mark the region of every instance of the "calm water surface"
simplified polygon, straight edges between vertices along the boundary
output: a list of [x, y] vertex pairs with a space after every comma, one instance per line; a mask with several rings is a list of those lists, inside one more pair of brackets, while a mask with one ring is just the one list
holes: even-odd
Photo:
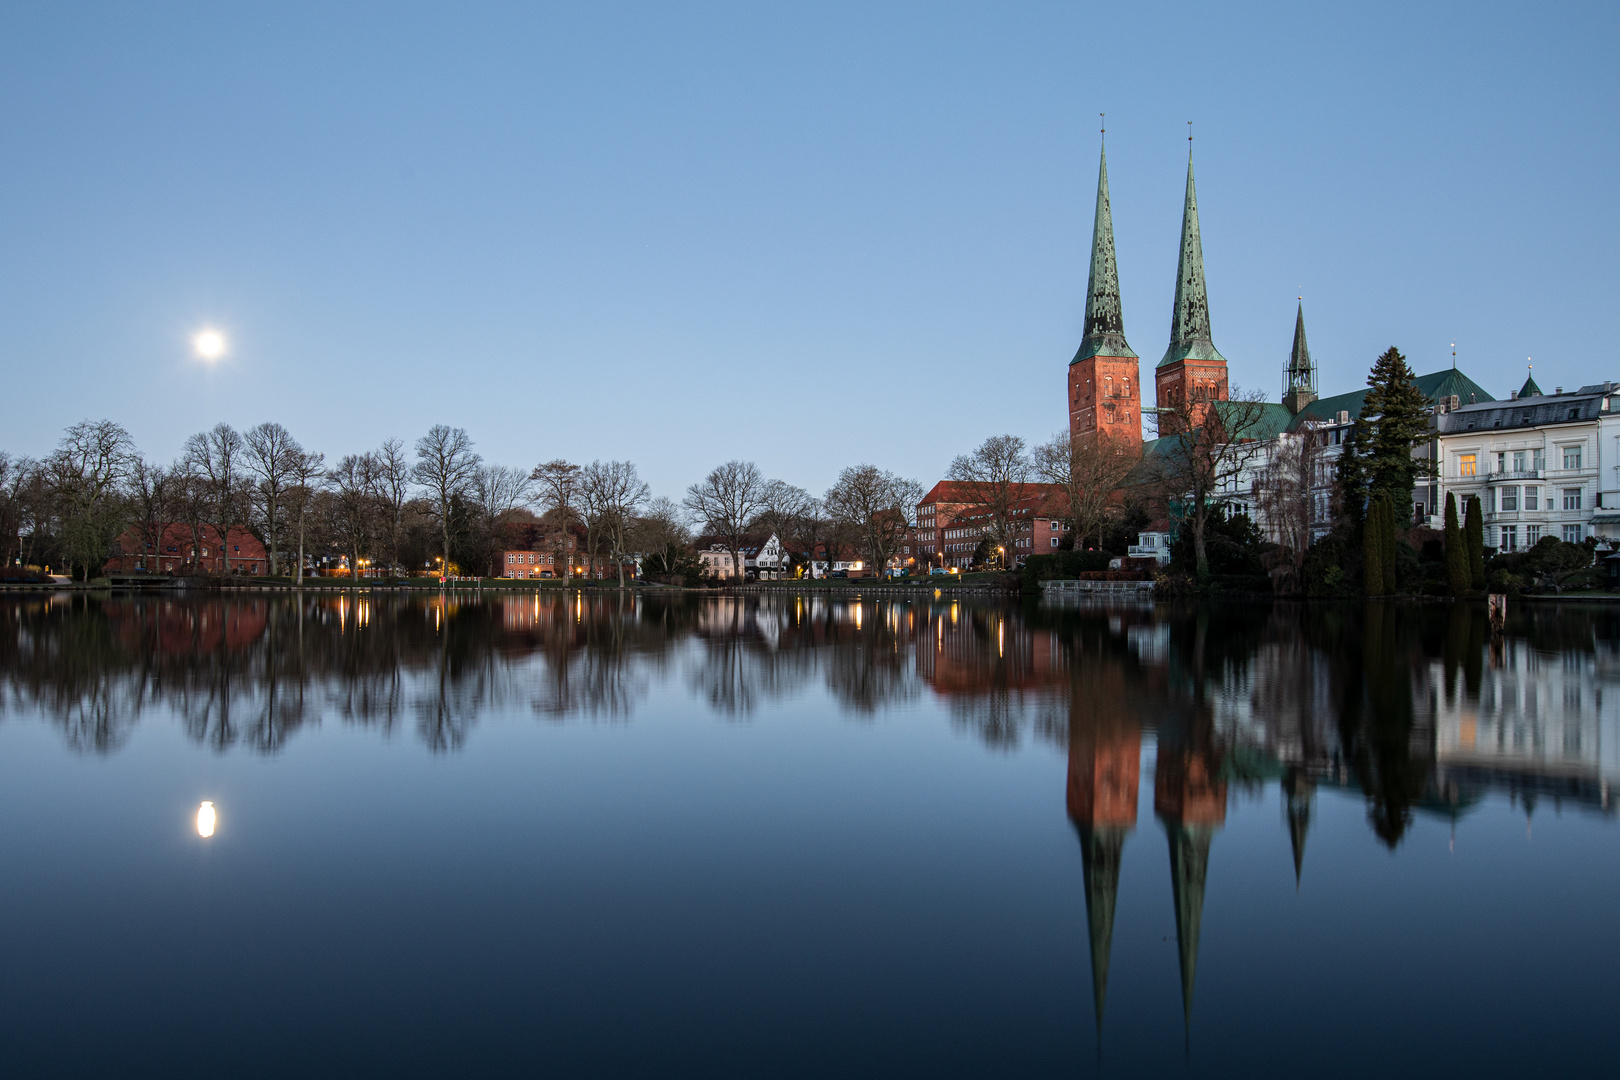
[[[1620, 608], [1521, 604], [1494, 640], [1479, 610], [1433, 606], [1051, 609], [919, 599], [564, 597], [539, 598], [0, 599], [0, 1064], [6, 1075], [865, 1076], [1110, 1075], [1516, 1076], [1613, 1069], [1620, 951], [1620, 842], [1611, 790], [1620, 779]], [[212, 836], [198, 835], [203, 801], [216, 813]]]

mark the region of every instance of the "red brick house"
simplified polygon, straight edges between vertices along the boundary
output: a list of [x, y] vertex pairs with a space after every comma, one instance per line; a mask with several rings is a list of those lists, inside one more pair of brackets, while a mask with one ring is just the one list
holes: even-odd
[[[983, 535], [990, 497], [986, 485], [959, 481], [942, 481], [935, 484], [917, 505], [917, 522], [913, 547], [919, 564], [927, 566], [967, 566]], [[1021, 513], [1029, 519], [1027, 530], [1028, 543], [1019, 543], [1017, 556], [1056, 549], [1050, 543], [1052, 526], [1062, 524], [1055, 515], [1062, 507], [1062, 503], [1051, 503], [1054, 498], [1061, 499], [1062, 485], [1043, 483], [1027, 483], [1018, 486], [1015, 496]]]
[[196, 573], [260, 575], [269, 573], [269, 557], [264, 545], [249, 530], [234, 526], [228, 530], [226, 544], [219, 544], [217, 530], [210, 526], [200, 526], [195, 533], [189, 524], [171, 523], [163, 528], [160, 541], [155, 547], [141, 529], [128, 530], [115, 541], [112, 554], [103, 573]]

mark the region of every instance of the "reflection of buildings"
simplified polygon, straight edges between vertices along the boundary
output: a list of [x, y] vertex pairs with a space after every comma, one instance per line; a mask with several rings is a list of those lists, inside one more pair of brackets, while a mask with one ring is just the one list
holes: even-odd
[[1436, 789], [1445, 794], [1503, 788], [1532, 807], [1538, 795], [1613, 813], [1611, 792], [1620, 779], [1620, 687], [1612, 685], [1620, 670], [1613, 655], [1573, 650], [1555, 656], [1536, 650], [1526, 638], [1503, 641], [1480, 673], [1477, 694], [1453, 678], [1449, 694], [1443, 664], [1435, 660], [1418, 680], [1415, 695], [1424, 697], [1435, 718]]

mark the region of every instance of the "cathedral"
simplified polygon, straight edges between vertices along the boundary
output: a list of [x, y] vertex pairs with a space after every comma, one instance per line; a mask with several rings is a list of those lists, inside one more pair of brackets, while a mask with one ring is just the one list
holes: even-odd
[[[1141, 442], [1142, 392], [1138, 355], [1129, 347], [1124, 334], [1104, 149], [1100, 163], [1083, 339], [1069, 368], [1068, 399], [1071, 438], [1118, 438]], [[1199, 423], [1210, 402], [1228, 399], [1227, 363], [1212, 342], [1191, 150], [1189, 156], [1177, 277], [1169, 344], [1155, 371], [1154, 406], [1160, 434], [1172, 434]]]

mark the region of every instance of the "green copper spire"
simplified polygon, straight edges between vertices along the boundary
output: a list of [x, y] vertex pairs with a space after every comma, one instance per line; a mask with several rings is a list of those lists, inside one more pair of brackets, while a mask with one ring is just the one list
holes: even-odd
[[1213, 831], [1210, 827], [1166, 822], [1169, 847], [1185, 1022], [1190, 1023], [1190, 1017], [1209, 852]]
[[1104, 146], [1100, 162], [1083, 340], [1071, 364], [1096, 356], [1105, 356], [1136, 359], [1138, 354], [1131, 350], [1124, 337], [1117, 268], [1106, 169], [1106, 151]]
[[1123, 843], [1129, 830], [1122, 827], [1092, 828], [1081, 825], [1078, 829], [1081, 844], [1096, 1019], [1099, 1034], [1101, 1030], [1106, 993]]
[[1307, 346], [1301, 298], [1297, 312], [1293, 344], [1285, 373], [1283, 393], [1283, 404], [1288, 408], [1291, 415], [1296, 415], [1307, 405], [1316, 399], [1315, 386], [1316, 371]]
[[1297, 770], [1291, 770], [1282, 781], [1283, 799], [1293, 853], [1293, 859], [1296, 876], [1296, 889], [1298, 889], [1302, 873], [1303, 856], [1311, 818], [1311, 802], [1315, 784]]
[[1521, 388], [1518, 393], [1518, 398], [1522, 399], [1530, 397], [1543, 396], [1539, 386], [1534, 382], [1532, 374], [1527, 374], [1527, 379]]
[[1225, 362], [1212, 343], [1192, 161], [1190, 149], [1176, 292], [1169, 346], [1158, 366], [1165, 366], [1186, 359]]

